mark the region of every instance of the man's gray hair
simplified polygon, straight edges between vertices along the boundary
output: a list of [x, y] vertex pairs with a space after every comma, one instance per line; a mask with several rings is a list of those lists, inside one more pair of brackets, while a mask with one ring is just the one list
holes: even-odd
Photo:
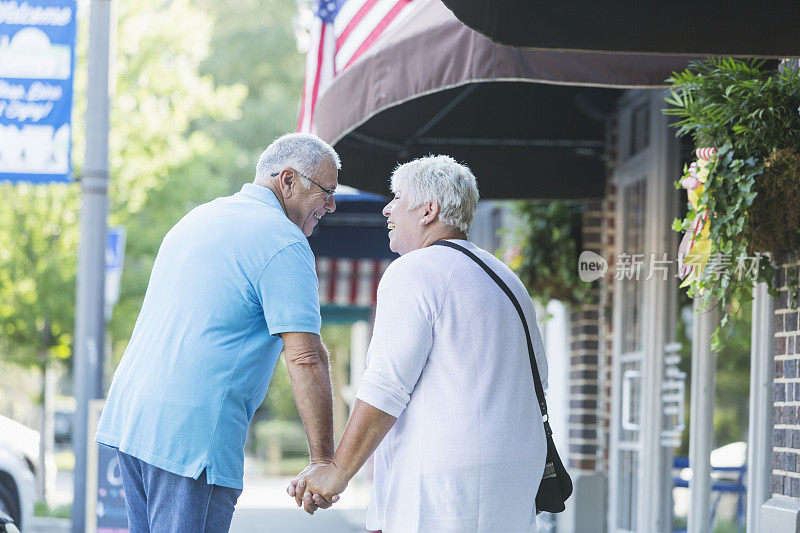
[[[310, 176], [318, 174], [323, 161], [327, 158], [333, 161], [338, 171], [341, 167], [340, 158], [333, 148], [321, 139], [311, 133], [290, 133], [282, 136], [273, 141], [264, 151], [259, 158], [256, 168], [254, 183], [263, 186], [270, 186], [276, 178], [270, 175], [287, 167], [291, 167], [303, 174]], [[301, 177], [301, 183], [304, 188], [309, 188], [312, 184], [306, 179]]]
[[469, 229], [476, 211], [479, 194], [475, 177], [467, 166], [460, 164], [449, 156], [438, 155], [419, 158], [396, 167], [391, 177], [391, 189], [393, 193], [400, 190], [409, 203], [409, 210], [414, 209], [426, 202], [436, 201], [440, 209], [439, 218], [446, 224], [457, 228], [466, 233]]

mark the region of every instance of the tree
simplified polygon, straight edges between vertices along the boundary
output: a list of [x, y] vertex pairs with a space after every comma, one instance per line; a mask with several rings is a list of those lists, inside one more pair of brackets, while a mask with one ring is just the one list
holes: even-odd
[[[200, 74], [200, 64], [208, 56], [212, 25], [204, 11], [183, 0], [166, 3], [149, 0], [119, 3], [116, 94], [112, 104], [110, 145], [111, 197], [110, 223], [125, 225], [129, 234], [126, 280], [121, 308], [110, 328], [113, 336], [127, 339], [135, 319], [129, 300], [141, 299], [153, 257], [165, 230], [190, 207], [228, 189], [228, 183], [219, 181], [216, 166], [229, 164], [235, 151], [231, 143], [215, 142], [212, 136], [196, 126], [203, 118], [210, 123], [238, 118], [246, 89], [243, 85], [217, 86], [211, 75]], [[53, 361], [69, 361], [74, 325], [74, 302], [78, 228], [79, 186], [75, 184], [44, 185], [2, 184], [0, 188], [0, 349], [3, 359], [27, 366], [40, 367], [44, 374]], [[79, 177], [84, 147], [83, 122], [87, 20], [83, 16], [80, 34], [76, 83], [74, 152], [75, 170]]]
[[186, 0], [166, 3], [151, 1], [124, 3], [120, 8], [119, 35], [125, 36], [118, 45], [118, 69], [117, 92], [112, 111], [111, 156], [112, 171], [110, 224], [126, 226], [128, 236], [120, 299], [109, 327], [115, 353], [109, 359], [112, 364], [118, 360], [129, 338], [142, 301], [156, 253], [164, 235], [184, 214], [200, 203], [231, 192], [231, 168], [235, 168], [237, 149], [230, 141], [215, 140], [209, 132], [220, 123], [239, 118], [247, 88], [241, 84], [218, 86], [211, 75], [200, 73], [201, 64], [208, 57], [213, 26], [205, 11]]
[[211, 0], [201, 0], [201, 4], [215, 17], [211, 53], [202, 66], [203, 72], [209, 73], [221, 84], [243, 83], [249, 90], [243, 103], [241, 120], [213, 125], [209, 128], [217, 139], [228, 139], [235, 143], [243, 152], [247, 170], [252, 169], [258, 154], [277, 136], [295, 129], [304, 73], [304, 57], [298, 50], [295, 37], [295, 21], [298, 9], [296, 0], [246, 0], [233, 3], [222, 3]]
[[77, 237], [75, 186], [63, 184], [44, 187], [27, 184], [14, 185], [2, 184], [0, 190], [0, 297], [0, 346], [6, 360], [28, 366], [39, 366], [47, 363], [41, 359], [44, 352], [60, 360], [68, 358], [74, 323], [74, 281], [76, 265], [75, 248]]
[[[303, 56], [296, 50], [291, 21], [297, 7], [293, 0], [251, 0], [228, 5], [205, 0], [188, 10], [186, 0], [169, 6], [173, 16], [158, 15], [163, 8], [151, 3], [148, 12], [137, 6], [135, 16], [120, 17], [120, 36], [125, 22], [130, 19], [132, 34], [137, 36], [126, 47], [120, 46], [120, 65], [124, 64], [128, 73], [119, 83], [115, 124], [138, 106], [159, 110], [174, 91], [163, 90], [165, 82], [158, 73], [170, 70], [169, 84], [181, 94], [201, 80], [205, 93], [192, 88], [194, 107], [181, 106], [180, 127], [170, 132], [164, 130], [165, 119], [143, 120], [145, 125], [123, 123], [114, 133], [114, 138], [128, 145], [119, 153], [123, 161], [141, 161], [146, 173], [120, 169], [120, 177], [115, 179], [111, 223], [126, 225], [129, 237], [120, 298], [110, 328], [114, 346], [113, 364], [121, 357], [138, 314], [158, 247], [168, 229], [193, 207], [217, 196], [233, 193], [252, 178], [257, 156], [274, 137], [294, 128], [303, 72]], [[160, 51], [166, 38], [171, 50], [181, 50], [182, 64], [190, 71], [191, 77], [171, 71], [175, 58], [166, 56]], [[161, 152], [181, 156], [168, 162], [161, 158], [153, 158], [152, 146], [162, 146]], [[159, 20], [158, 24], [145, 28], [141, 21]], [[212, 89], [213, 83], [227, 84], [228, 89]], [[184, 146], [182, 151], [171, 150], [172, 146]], [[153, 54], [141, 54], [150, 48]], [[152, 58], [145, 62], [140, 56]]]

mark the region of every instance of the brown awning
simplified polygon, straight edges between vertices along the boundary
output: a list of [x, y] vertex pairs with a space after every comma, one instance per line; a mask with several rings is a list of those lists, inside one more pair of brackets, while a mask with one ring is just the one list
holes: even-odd
[[442, 0], [463, 23], [498, 42], [509, 45], [536, 49], [691, 55], [749, 56], [771, 58], [795, 57], [800, 55], [800, 41], [796, 36], [800, 24], [800, 3], [795, 0], [736, 1], [732, 2], [687, 1], [653, 2], [637, 0], [602, 2], [595, 0], [579, 0], [557, 2], [541, 0]]
[[684, 69], [691, 58], [520, 50], [495, 43], [460, 23], [439, 0], [414, 0], [419, 3], [403, 23], [386, 32], [370, 50], [337, 77], [319, 99], [315, 114], [318, 135], [335, 145], [343, 160], [341, 182], [361, 189], [386, 194], [388, 176], [395, 164], [429, 153], [447, 153], [468, 164], [477, 175], [483, 198], [584, 198], [602, 195], [605, 171], [601, 157], [604, 145], [604, 120], [620, 95], [619, 88], [660, 87], [673, 71]]

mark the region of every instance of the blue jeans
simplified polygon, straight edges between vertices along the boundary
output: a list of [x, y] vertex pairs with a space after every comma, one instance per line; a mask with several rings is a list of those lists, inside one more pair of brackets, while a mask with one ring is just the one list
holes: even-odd
[[237, 500], [242, 491], [237, 489], [208, 484], [204, 470], [197, 480], [168, 472], [117, 450], [126, 503], [130, 533], [223, 533], [229, 530], [233, 512]]

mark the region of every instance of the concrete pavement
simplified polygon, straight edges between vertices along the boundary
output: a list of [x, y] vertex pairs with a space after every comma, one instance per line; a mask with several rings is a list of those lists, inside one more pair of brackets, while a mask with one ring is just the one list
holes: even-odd
[[[244, 490], [237, 503], [231, 526], [231, 533], [261, 533], [278, 532], [309, 533], [364, 533], [365, 511], [370, 496], [371, 482], [361, 475], [352, 480], [338, 503], [330, 509], [318, 511], [312, 516], [297, 508], [295, 502], [285, 491], [292, 476], [278, 477], [262, 475], [262, 465], [247, 457], [245, 469]], [[69, 520], [35, 517], [24, 533], [68, 533], [71, 529]], [[72, 472], [60, 471], [57, 476], [55, 493], [52, 498], [51, 506], [70, 504], [72, 500]]]
[[252, 464], [247, 460], [245, 468], [244, 490], [237, 503], [231, 527], [231, 533], [281, 532], [288, 531], [295, 533], [353, 533], [365, 531], [365, 510], [368, 503], [371, 487], [370, 481], [358, 476], [352, 480], [338, 502], [331, 509], [319, 510], [312, 516], [297, 508], [294, 500], [285, 492], [291, 477], [274, 477], [264, 476], [259, 473], [258, 465]]
[[236, 510], [231, 525], [230, 533], [258, 533], [281, 532], [304, 533], [364, 533], [363, 512], [331, 509], [317, 511], [312, 517], [299, 509], [293, 509], [246, 508]]

